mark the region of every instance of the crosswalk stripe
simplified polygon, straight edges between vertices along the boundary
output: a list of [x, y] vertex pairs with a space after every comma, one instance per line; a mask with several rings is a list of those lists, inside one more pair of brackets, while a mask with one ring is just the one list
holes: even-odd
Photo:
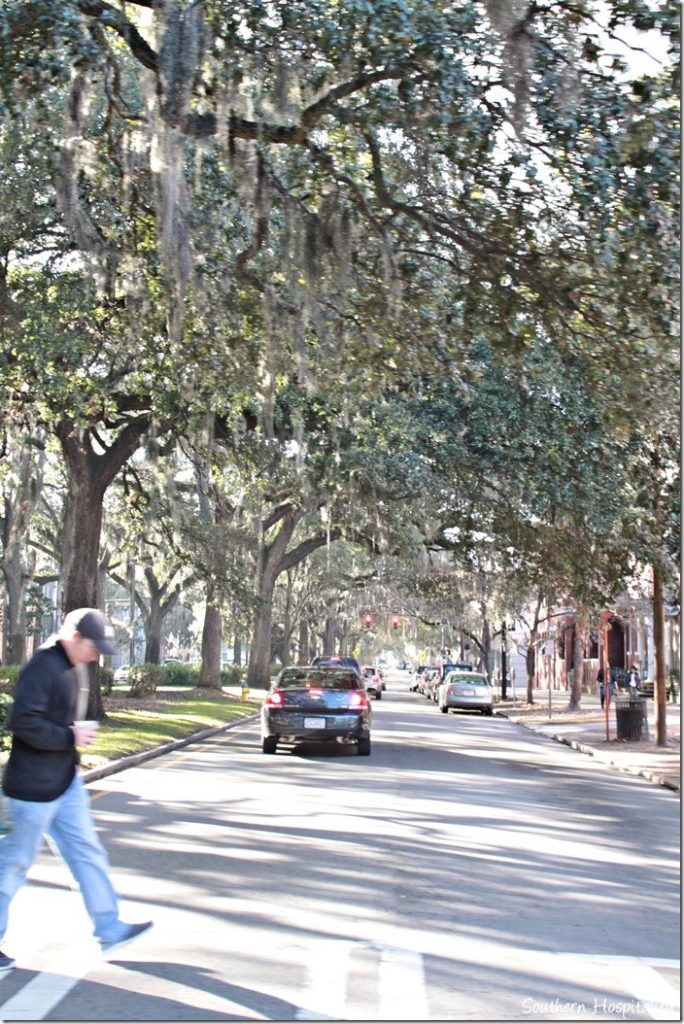
[[295, 1011], [294, 1020], [333, 1020], [344, 1019], [346, 1004], [346, 990], [350, 956], [355, 945], [353, 941], [323, 941], [318, 942], [306, 953], [305, 964], [305, 981], [301, 997], [301, 1004]]
[[635, 962], [629, 965], [629, 969], [620, 973], [620, 978], [629, 988], [636, 1001], [623, 1000], [624, 1008], [638, 1013], [647, 1014], [653, 1019], [659, 1021], [681, 1019], [679, 1007], [675, 1005], [677, 1001], [677, 992], [650, 966], [644, 963]]
[[73, 948], [54, 961], [53, 971], [40, 973], [24, 986], [0, 1007], [3, 1021], [38, 1021], [44, 1019], [59, 1002], [89, 973], [102, 958], [99, 949], [89, 950], [82, 946]]
[[415, 1021], [429, 1019], [429, 1013], [424, 971], [423, 955], [412, 950], [386, 945], [377, 945], [381, 955], [379, 973], [380, 1020], [408, 1020]]
[[352, 952], [356, 949], [366, 948], [375, 950], [379, 953], [378, 980], [379, 1020], [429, 1020], [429, 1013], [422, 955], [415, 951], [387, 944], [363, 941], [320, 941], [305, 957], [305, 980], [299, 1006], [295, 1012], [295, 1020], [336, 1020], [348, 1018], [348, 1007], [354, 994], [346, 992]]

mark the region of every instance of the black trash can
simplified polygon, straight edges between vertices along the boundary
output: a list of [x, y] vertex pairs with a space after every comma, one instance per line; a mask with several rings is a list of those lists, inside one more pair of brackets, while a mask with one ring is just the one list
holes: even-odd
[[615, 700], [615, 708], [618, 739], [635, 741], [643, 739], [644, 725], [646, 718], [646, 701], [639, 698], [617, 696]]

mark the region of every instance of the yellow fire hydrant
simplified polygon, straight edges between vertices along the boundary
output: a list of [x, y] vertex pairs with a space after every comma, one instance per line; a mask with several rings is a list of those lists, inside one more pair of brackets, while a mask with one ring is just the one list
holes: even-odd
[[241, 683], [241, 693], [240, 698], [241, 702], [247, 702], [249, 695], [249, 688], [248, 681], [244, 678]]

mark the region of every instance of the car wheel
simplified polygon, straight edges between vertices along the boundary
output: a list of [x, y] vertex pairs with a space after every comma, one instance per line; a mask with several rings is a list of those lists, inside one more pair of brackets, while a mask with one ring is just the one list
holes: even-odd
[[371, 742], [370, 737], [363, 737], [358, 740], [357, 747], [357, 752], [359, 756], [366, 756], [370, 755], [371, 751]]
[[446, 714], [447, 712], [448, 714], [448, 706], [446, 705], [441, 705], [440, 708], [441, 712]]
[[277, 737], [273, 736], [267, 736], [262, 738], [262, 749], [263, 753], [268, 754], [275, 754], [277, 749]]
[[379, 701], [382, 697], [382, 693], [381, 691], [377, 691], [375, 699]]
[[493, 714], [493, 710], [490, 706], [490, 708], [487, 708], [483, 709], [483, 713], [487, 716], [492, 716]]

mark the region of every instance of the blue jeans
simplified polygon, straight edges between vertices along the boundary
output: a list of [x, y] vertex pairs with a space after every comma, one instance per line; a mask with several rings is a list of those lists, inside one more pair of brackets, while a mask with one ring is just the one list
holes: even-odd
[[127, 927], [119, 920], [117, 895], [110, 882], [108, 858], [95, 830], [88, 797], [81, 779], [77, 774], [65, 793], [54, 801], [36, 802], [7, 798], [11, 829], [0, 841], [0, 938], [4, 937], [7, 927], [9, 906], [15, 894], [25, 881], [27, 873], [37, 857], [44, 833], [52, 838], [79, 885], [86, 908], [94, 924], [94, 934], [101, 941], [117, 941]]

